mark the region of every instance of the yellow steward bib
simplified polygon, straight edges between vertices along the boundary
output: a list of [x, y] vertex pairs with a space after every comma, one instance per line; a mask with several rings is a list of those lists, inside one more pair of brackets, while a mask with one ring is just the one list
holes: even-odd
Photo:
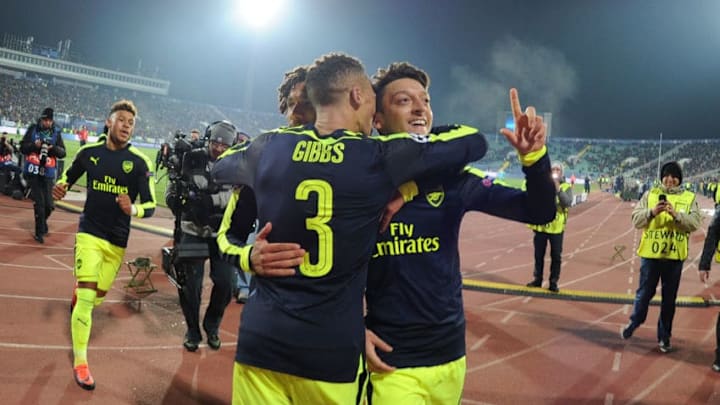
[[[677, 260], [686, 260], [688, 253], [688, 245], [689, 233], [677, 229], [675, 222], [671, 215], [662, 211], [659, 215], [650, 220], [648, 227], [644, 230], [642, 238], [637, 251], [638, 256], [645, 258]], [[681, 193], [677, 194], [666, 194], [667, 200], [672, 204], [675, 211], [681, 213], [689, 213], [696, 195], [688, 190]], [[660, 188], [652, 188], [648, 194], [648, 207], [655, 207], [659, 201], [659, 195], [664, 193]]]
[[[556, 195], [556, 204], [557, 210], [556, 215], [553, 221], [549, 223], [542, 225], [528, 225], [528, 227], [536, 231], [551, 234], [559, 234], [563, 232], [565, 228], [567, 220], [568, 214], [568, 208], [562, 208], [559, 203], [559, 199]], [[571, 185], [567, 183], [560, 183], [560, 191], [564, 192], [569, 189]]]

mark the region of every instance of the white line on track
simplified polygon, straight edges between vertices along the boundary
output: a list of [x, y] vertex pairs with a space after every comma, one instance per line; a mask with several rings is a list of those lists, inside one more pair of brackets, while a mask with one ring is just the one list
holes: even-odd
[[[523, 350], [517, 351], [507, 356], [499, 358], [471, 368], [467, 369], [466, 374], [470, 374], [496, 365], [505, 363], [510, 360], [522, 356], [555, 343], [563, 339], [568, 339], [568, 336], [563, 334], [554, 337], [543, 342], [529, 347]], [[603, 322], [607, 319], [617, 315], [621, 311], [618, 309], [607, 314], [587, 324], [583, 329], [587, 329]]]
[[612, 367], [612, 371], [614, 372], [618, 372], [620, 368], [621, 363], [622, 353], [620, 352], [616, 352], [614, 356], [613, 364]]
[[518, 313], [515, 311], [511, 311], [501, 320], [501, 324], [507, 324], [508, 321]]
[[611, 405], [613, 404], [614, 396], [612, 393], [607, 393], [605, 398], [604, 405]]
[[[135, 351], [158, 350], [179, 350], [183, 347], [179, 342], [174, 344], [166, 345], [160, 345], [142, 346], [138, 345], [128, 346], [94, 346], [92, 345], [88, 347], [88, 351]], [[0, 348], [9, 349], [22, 349], [45, 350], [72, 350], [72, 345], [50, 345], [30, 344], [8, 343], [0, 342]], [[237, 343], [232, 341], [228, 342], [223, 341], [222, 343], [223, 347], [228, 346], [235, 346]], [[206, 347], [206, 344], [200, 344], [200, 347]]]
[[477, 405], [494, 405], [491, 403], [467, 399], [462, 399], [461, 402], [462, 404]]
[[65, 263], [55, 258], [54, 256], [66, 256], [64, 257], [71, 256], [75, 256], [73, 255], [44, 255], [46, 258], [58, 264], [68, 270], [73, 270], [73, 266], [68, 265]]
[[473, 351], [479, 348], [489, 339], [490, 335], [488, 333], [471, 345], [470, 350]]

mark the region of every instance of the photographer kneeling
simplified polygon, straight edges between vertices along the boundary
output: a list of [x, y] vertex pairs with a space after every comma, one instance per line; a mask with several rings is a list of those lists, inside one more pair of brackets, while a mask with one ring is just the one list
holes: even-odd
[[[230, 187], [220, 187], [211, 182], [210, 171], [219, 156], [233, 144], [236, 134], [236, 128], [228, 120], [212, 123], [205, 131], [207, 147], [192, 149], [177, 157], [182, 164], [178, 166], [176, 175], [171, 174], [166, 201], [176, 217], [176, 233], [173, 260], [180, 301], [187, 327], [183, 345], [188, 351], [195, 352], [201, 339], [199, 316], [205, 261], [210, 258], [210, 274], [213, 284], [210, 300], [202, 324], [207, 337], [208, 346], [214, 350], [219, 350], [221, 343], [218, 333], [225, 309], [231, 300], [235, 284], [236, 268], [230, 264], [222, 260], [216, 240], [217, 234], [224, 211], [232, 192]], [[184, 145], [175, 145], [173, 153], [181, 153], [189, 142], [181, 138], [177, 141]]]

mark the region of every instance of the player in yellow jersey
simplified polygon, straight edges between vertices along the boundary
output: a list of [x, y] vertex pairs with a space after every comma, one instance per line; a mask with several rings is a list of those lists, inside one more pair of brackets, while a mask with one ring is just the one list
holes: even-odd
[[[71, 325], [74, 359], [74, 377], [79, 386], [87, 390], [93, 390], [96, 385], [88, 367], [87, 352], [92, 323], [92, 310], [102, 303], [116, 276], [123, 258], [129, 234], [131, 216], [148, 217], [154, 213], [156, 203], [153, 181], [153, 166], [150, 160], [129, 142], [135, 128], [137, 109], [131, 101], [121, 100], [113, 104], [106, 122], [107, 134], [94, 143], [87, 144], [78, 151], [72, 163], [53, 189], [53, 199], [63, 199], [68, 189], [85, 173], [87, 177], [87, 196], [76, 237], [74, 274], [77, 284], [75, 292], [77, 299], [72, 311]], [[139, 195], [140, 203], [134, 203]]]

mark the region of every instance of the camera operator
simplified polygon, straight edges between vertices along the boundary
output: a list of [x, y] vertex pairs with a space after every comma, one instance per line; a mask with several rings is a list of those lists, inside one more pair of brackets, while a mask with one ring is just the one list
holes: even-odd
[[57, 160], [66, 157], [66, 152], [60, 129], [57, 125], [54, 125], [52, 108], [45, 108], [37, 122], [28, 127], [21, 142], [21, 150], [24, 156], [23, 172], [29, 183], [34, 204], [35, 230], [34, 239], [40, 243], [45, 243], [43, 238], [48, 232], [47, 220], [54, 209], [52, 191], [57, 173]]
[[192, 129], [190, 132], [190, 143], [193, 148], [201, 148], [205, 146], [204, 144], [204, 140], [200, 138], [200, 131], [196, 129]]
[[19, 175], [21, 171], [14, 159], [15, 148], [11, 141], [8, 141], [7, 136], [7, 132], [3, 132], [0, 138], [0, 176], [3, 176], [0, 180], [0, 185], [2, 185], [2, 192], [8, 195], [12, 195], [16, 184], [19, 184]]
[[[231, 300], [235, 283], [236, 267], [222, 260], [216, 240], [218, 229], [232, 192], [230, 186], [220, 187], [211, 182], [210, 171], [218, 157], [234, 143], [236, 132], [234, 125], [227, 121], [220, 121], [209, 125], [205, 132], [206, 148], [196, 148], [186, 152], [190, 143], [182, 137], [177, 138], [167, 162], [170, 181], [166, 201], [176, 217], [176, 231], [173, 261], [179, 289], [180, 302], [187, 325], [183, 346], [190, 352], [196, 351], [202, 338], [200, 330], [199, 314], [205, 261], [210, 258], [210, 274], [213, 284], [210, 300], [202, 324], [207, 337], [208, 347], [217, 351], [221, 344], [218, 331], [226, 307]], [[179, 167], [172, 163], [181, 161]]]

